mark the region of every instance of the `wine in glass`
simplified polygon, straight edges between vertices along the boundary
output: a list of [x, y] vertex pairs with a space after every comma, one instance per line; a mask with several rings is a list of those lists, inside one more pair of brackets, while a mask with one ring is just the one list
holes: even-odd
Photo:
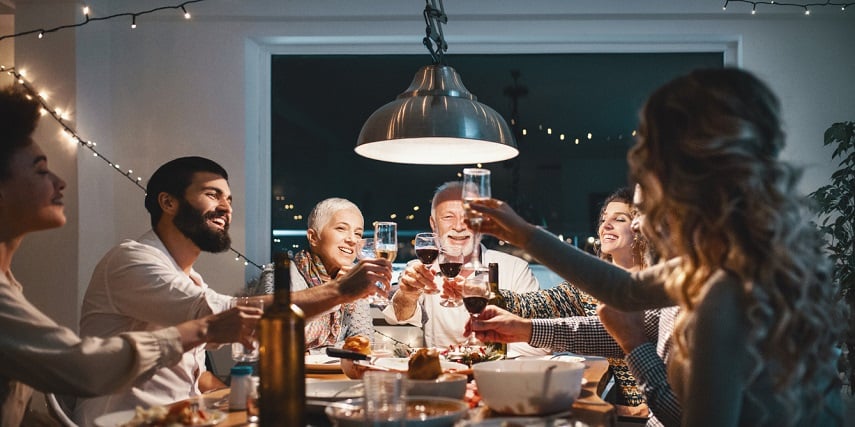
[[[444, 246], [439, 249], [438, 263], [442, 277], [446, 280], [454, 280], [460, 273], [463, 266], [464, 256], [460, 247], [454, 246]], [[458, 298], [444, 298], [440, 301], [440, 305], [446, 307], [457, 307], [463, 304], [462, 300]]]
[[[423, 265], [428, 266], [432, 265], [436, 260], [439, 254], [439, 247], [437, 241], [437, 235], [434, 233], [418, 233], [416, 236], [414, 245], [416, 254], [419, 260]], [[430, 289], [424, 289], [425, 294], [435, 294], [439, 293], [439, 289], [434, 288]]]
[[465, 168], [463, 171], [463, 181], [461, 197], [463, 201], [465, 214], [471, 226], [473, 233], [473, 245], [470, 264], [472, 269], [476, 269], [481, 267], [480, 254], [480, 226], [483, 219], [480, 214], [471, 210], [469, 204], [473, 201], [491, 199], [491, 185], [490, 181], [491, 173], [489, 170], [480, 168]]
[[[490, 295], [489, 279], [488, 269], [484, 268], [478, 268], [469, 275], [463, 285], [462, 291], [463, 303], [472, 318], [477, 318], [487, 305]], [[480, 345], [473, 331], [466, 344], [470, 346]]]
[[432, 265], [437, 258], [439, 253], [439, 248], [437, 244], [437, 235], [434, 233], [418, 233], [416, 236], [414, 245], [416, 254], [421, 263], [425, 265]]
[[397, 254], [397, 224], [394, 222], [376, 222], [375, 225], [374, 241], [375, 249], [375, 253], [377, 257], [389, 260], [390, 262], [394, 262]]

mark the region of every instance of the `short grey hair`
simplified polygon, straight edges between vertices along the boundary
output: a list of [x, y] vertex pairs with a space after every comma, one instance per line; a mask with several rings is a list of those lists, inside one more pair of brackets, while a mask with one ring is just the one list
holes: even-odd
[[326, 226], [334, 214], [341, 210], [351, 208], [356, 210], [362, 215], [361, 210], [352, 202], [343, 198], [328, 198], [318, 203], [312, 210], [308, 218], [308, 228], [320, 232], [322, 228]]
[[[431, 216], [435, 216], [435, 209], [437, 205], [443, 201], [450, 199], [460, 199], [462, 194], [463, 185], [463, 181], [449, 181], [440, 185], [434, 192], [431, 205]], [[457, 191], [456, 195], [452, 197], [446, 194], [452, 191]]]

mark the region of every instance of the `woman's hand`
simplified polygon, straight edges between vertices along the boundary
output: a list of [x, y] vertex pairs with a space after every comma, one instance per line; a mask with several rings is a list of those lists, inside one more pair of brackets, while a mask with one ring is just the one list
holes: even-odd
[[[343, 275], [339, 274], [335, 280], [338, 281], [338, 289], [340, 294], [353, 300], [363, 298], [376, 293], [387, 294], [391, 289], [392, 268], [391, 264], [388, 260], [377, 258], [364, 259], [352, 266]], [[382, 288], [378, 287], [378, 283], [382, 285]]]
[[468, 335], [474, 331], [477, 338], [484, 342], [501, 342], [505, 343], [514, 342], [529, 342], [532, 335], [532, 327], [531, 320], [519, 317], [493, 305], [489, 305], [480, 313], [478, 318], [470, 318], [465, 327], [464, 335]]
[[[482, 233], [489, 234], [506, 241], [518, 247], [524, 248], [535, 228], [535, 227], [527, 222], [522, 218], [506, 203], [496, 199], [490, 199], [486, 200], [476, 200], [469, 203], [470, 209], [482, 214], [483, 218], [480, 227]], [[466, 219], [467, 224], [472, 227], [470, 219]]]

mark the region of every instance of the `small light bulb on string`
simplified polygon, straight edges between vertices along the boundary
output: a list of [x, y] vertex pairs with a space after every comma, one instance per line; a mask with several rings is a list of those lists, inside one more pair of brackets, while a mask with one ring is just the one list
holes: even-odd
[[805, 10], [804, 14], [806, 15], [810, 15], [810, 11], [808, 7], [806, 6], [805, 5]]
[[592, 139], [592, 133], [588, 132], [590, 133], [587, 133], [587, 139], [590, 140]]
[[181, 9], [183, 12], [183, 14], [184, 18], [188, 20], [191, 19], [191, 14], [187, 11], [183, 5], [182, 4]]
[[751, 15], [755, 15], [756, 13], [756, 5], [755, 3], [752, 7]]
[[134, 29], [137, 27], [136, 22], [136, 15], [132, 15], [132, 21], [131, 28]]
[[39, 39], [43, 39], [44, 35], [44, 33], [42, 30], [40, 33], [39, 31], [38, 37]]

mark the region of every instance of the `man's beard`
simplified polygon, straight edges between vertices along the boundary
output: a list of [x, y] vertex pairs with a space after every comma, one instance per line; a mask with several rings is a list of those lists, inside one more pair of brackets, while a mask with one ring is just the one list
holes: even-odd
[[179, 202], [179, 208], [177, 213], [173, 220], [174, 225], [187, 237], [203, 251], [215, 253], [223, 252], [231, 247], [231, 241], [228, 231], [229, 225], [227, 223], [223, 231], [211, 229], [207, 224], [208, 219], [215, 218], [221, 214], [215, 211], [206, 214], [190, 205], [186, 200], [182, 199]]

